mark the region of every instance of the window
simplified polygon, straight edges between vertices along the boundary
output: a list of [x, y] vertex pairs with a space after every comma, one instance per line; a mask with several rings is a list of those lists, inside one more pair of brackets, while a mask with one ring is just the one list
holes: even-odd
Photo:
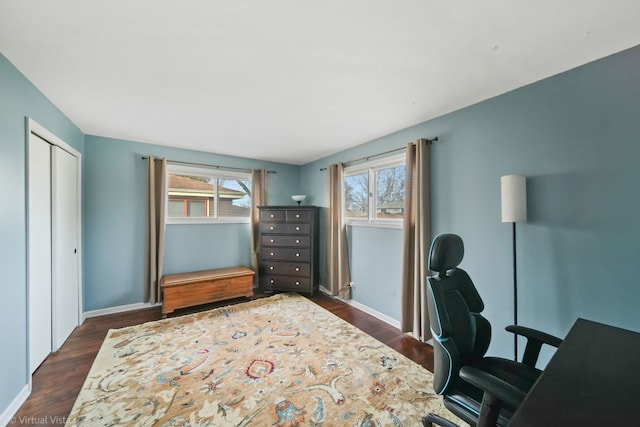
[[402, 153], [380, 159], [346, 167], [344, 177], [345, 214], [348, 224], [377, 225], [396, 227], [401, 227], [404, 210], [405, 188], [405, 155]]
[[166, 209], [167, 223], [199, 223], [222, 222], [249, 222], [251, 210], [251, 186], [250, 173], [244, 172], [226, 171], [202, 167], [167, 164], [167, 205]]

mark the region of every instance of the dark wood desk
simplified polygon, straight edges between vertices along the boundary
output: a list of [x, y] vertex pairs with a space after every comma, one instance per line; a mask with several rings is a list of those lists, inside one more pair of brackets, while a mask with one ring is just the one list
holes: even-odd
[[542, 374], [512, 418], [510, 425], [514, 427], [533, 426], [617, 426], [640, 425], [640, 334], [630, 331], [582, 319], [578, 319], [552, 358]]

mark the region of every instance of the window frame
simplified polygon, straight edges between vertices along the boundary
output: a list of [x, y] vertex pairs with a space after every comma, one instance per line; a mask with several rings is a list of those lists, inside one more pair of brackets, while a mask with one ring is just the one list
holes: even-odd
[[368, 189], [369, 193], [368, 197], [368, 213], [367, 218], [351, 218], [346, 216], [346, 203], [344, 187], [344, 179], [342, 184], [343, 202], [343, 216], [347, 226], [371, 227], [388, 228], [397, 228], [401, 229], [403, 226], [403, 218], [376, 218], [377, 188], [376, 172], [382, 170], [400, 166], [404, 166], [406, 171], [406, 154], [403, 150], [402, 152], [366, 161], [344, 167], [344, 178], [365, 173], [368, 173]]
[[[165, 223], [169, 225], [172, 224], [219, 224], [242, 223], [250, 223], [251, 215], [245, 217], [219, 216], [219, 197], [218, 195], [220, 179], [239, 179], [249, 181], [253, 190], [253, 184], [251, 178], [251, 172], [245, 172], [214, 167], [209, 168], [204, 166], [177, 164], [168, 162], [166, 167], [165, 184], [165, 194], [164, 198], [165, 208]], [[215, 178], [215, 191], [213, 200], [214, 208], [214, 216], [204, 217], [173, 217], [169, 216], [169, 201], [171, 197], [169, 194], [169, 175], [179, 175], [202, 176]]]

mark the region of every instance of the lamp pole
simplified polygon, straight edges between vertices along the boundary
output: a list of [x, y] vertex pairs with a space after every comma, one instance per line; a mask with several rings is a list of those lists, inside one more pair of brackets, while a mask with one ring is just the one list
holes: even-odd
[[[518, 305], [517, 282], [517, 263], [516, 240], [516, 222], [512, 222], [512, 235], [513, 257], [513, 290], [514, 324], [517, 325], [518, 323]], [[518, 335], [514, 333], [514, 361], [517, 361], [518, 349]]]
[[[509, 175], [501, 177], [501, 193], [502, 215], [502, 222], [512, 222], [512, 250], [513, 272], [513, 295], [514, 325], [518, 324], [517, 269], [516, 232], [516, 222], [525, 222], [527, 219], [526, 188], [526, 177], [522, 175]], [[518, 351], [518, 339], [517, 334], [514, 334], [514, 360], [517, 361]]]

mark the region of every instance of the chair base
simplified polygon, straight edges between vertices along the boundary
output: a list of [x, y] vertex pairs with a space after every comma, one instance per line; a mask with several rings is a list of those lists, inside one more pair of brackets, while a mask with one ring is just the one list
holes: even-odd
[[431, 413], [422, 418], [422, 422], [424, 427], [433, 427], [434, 424], [438, 426], [445, 427], [459, 427], [458, 425], [442, 417], [432, 413]]

